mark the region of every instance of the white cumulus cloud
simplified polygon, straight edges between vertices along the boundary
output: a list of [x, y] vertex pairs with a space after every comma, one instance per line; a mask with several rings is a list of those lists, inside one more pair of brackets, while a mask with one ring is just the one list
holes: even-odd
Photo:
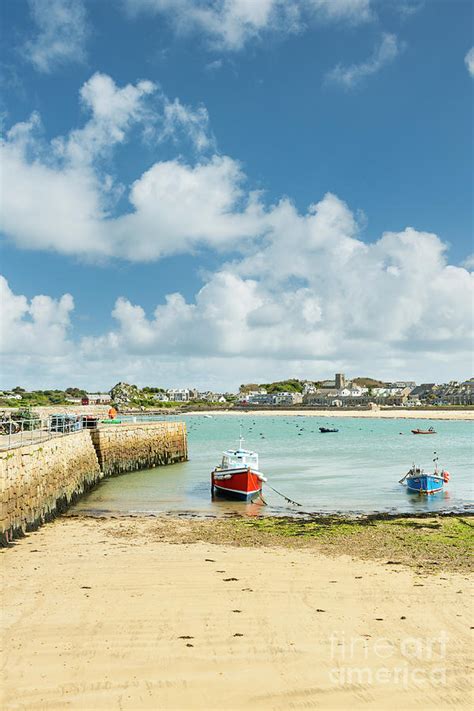
[[[320, 378], [338, 370], [389, 378], [467, 378], [472, 360], [474, 276], [467, 268], [448, 264], [446, 244], [436, 235], [409, 227], [399, 232], [385, 232], [373, 243], [364, 242], [356, 213], [339, 197], [329, 192], [300, 212], [288, 197], [269, 206], [261, 193], [249, 190], [242, 166], [230, 157], [204, 151], [213, 147], [206, 111], [190, 108], [163, 95], [159, 86], [145, 80], [119, 88], [108, 75], [96, 74], [81, 88], [81, 101], [88, 117], [83, 126], [47, 143], [42, 136], [41, 120], [37, 114], [11, 127], [0, 147], [4, 181], [1, 193], [1, 230], [19, 247], [99, 258], [116, 257], [133, 261], [148, 261], [206, 246], [221, 254], [220, 267], [207, 276], [201, 289], [188, 301], [178, 291], [159, 301], [152, 315], [119, 292], [112, 315], [116, 326], [100, 336], [77, 337], [71, 322], [73, 299], [67, 294], [57, 300], [40, 294], [31, 299], [13, 293], [4, 279], [0, 282], [3, 312], [2, 338], [6, 359], [6, 377], [18, 383], [37, 385], [39, 372], [44, 384], [82, 384], [88, 387], [104, 387], [119, 379], [150, 381], [172, 384], [170, 376], [219, 389], [238, 385], [240, 381], [292, 376]], [[201, 151], [195, 161], [157, 160], [126, 189], [105, 171], [114, 150], [126, 141], [137, 129], [159, 149], [161, 141], [183, 131]], [[117, 214], [113, 202], [121, 188], [129, 203]]]
[[[145, 80], [119, 88], [108, 75], [97, 73], [86, 82], [80, 91], [81, 103], [90, 116], [84, 125], [48, 143], [43, 142], [40, 117], [36, 114], [11, 128], [0, 145], [4, 182], [1, 195], [2, 205], [0, 227], [7, 237], [22, 248], [51, 249], [62, 253], [84, 255], [91, 259], [116, 256], [133, 259], [152, 259], [182, 250], [199, 241], [214, 243], [254, 234], [253, 216], [256, 212], [251, 197], [244, 197], [240, 186], [243, 176], [237, 163], [226, 157], [215, 156], [190, 165], [178, 160], [157, 162], [133, 183], [128, 194], [130, 211], [118, 217], [113, 215], [114, 202], [125, 190], [104, 168], [114, 149], [129, 140], [132, 131], [140, 128], [149, 146], [157, 151], [161, 141], [185, 137], [199, 155], [213, 146], [205, 107], [194, 109], [176, 100], [169, 100], [154, 83]], [[247, 204], [240, 211], [236, 206], [243, 196]]]
[[156, 85], [149, 81], [140, 81], [135, 85], [129, 84], [121, 88], [117, 86], [110, 76], [96, 72], [81, 88], [80, 97], [83, 108], [92, 115], [83, 128], [73, 130], [65, 137], [58, 137], [53, 142], [53, 149], [57, 155], [70, 165], [89, 164], [116, 145], [124, 142], [131, 127], [137, 124], [145, 124], [151, 121], [152, 114], [146, 98], [157, 90]]
[[244, 176], [237, 162], [228, 157], [215, 155], [209, 161], [192, 166], [175, 160], [156, 163], [133, 184], [129, 197], [133, 211], [108, 223], [110, 241], [117, 255], [135, 261], [156, 259], [171, 254], [191, 250], [198, 246], [207, 245], [216, 248], [233, 246], [234, 240], [256, 237], [260, 232], [262, 207], [255, 196], [247, 195], [241, 187]]
[[15, 295], [10, 288], [6, 279], [0, 275], [1, 330], [0, 353], [6, 356], [63, 356], [68, 353], [70, 345], [69, 341], [70, 315], [74, 308], [74, 302], [71, 294], [65, 294], [58, 300], [45, 295], [38, 295], [29, 300], [24, 295]]
[[436, 235], [409, 228], [397, 233], [386, 232], [375, 243], [367, 244], [360, 240], [356, 220], [347, 205], [334, 195], [328, 194], [305, 214], [299, 214], [288, 201], [270, 211], [266, 234], [252, 252], [230, 263], [225, 263], [210, 277], [190, 303], [179, 293], [169, 294], [149, 317], [140, 305], [132, 304], [124, 295], [117, 300], [113, 314], [118, 327], [101, 337], [85, 339], [82, 345], [88, 358], [105, 351], [113, 358], [129, 354], [129, 358], [217, 358], [230, 364], [245, 359], [261, 371], [266, 361], [283, 376], [296, 372], [317, 373], [329, 363], [338, 364], [351, 372], [376, 372], [383, 377], [437, 377], [443, 372], [451, 377], [468, 375], [471, 361], [474, 287], [474, 276], [465, 269], [449, 265], [446, 260], [446, 246]]
[[39, 386], [38, 377], [44, 385], [78, 383], [88, 387], [107, 387], [118, 379], [166, 385], [185, 383], [225, 390], [242, 382], [288, 377], [321, 378], [341, 369], [354, 375], [363, 373], [389, 379], [401, 378], [438, 380], [469, 377], [472, 364], [474, 275], [464, 268], [447, 264], [446, 246], [436, 235], [407, 228], [400, 232], [386, 232], [373, 244], [361, 241], [356, 220], [346, 203], [329, 193], [302, 215], [288, 201], [275, 207], [265, 236], [242, 256], [219, 267], [189, 302], [179, 293], [171, 293], [148, 315], [143, 307], [118, 294], [112, 314], [117, 326], [99, 336], [75, 337], [70, 324], [73, 301], [69, 294], [55, 300], [43, 295], [29, 299], [12, 293], [4, 279], [0, 281], [4, 314], [2, 322], [3, 350], [10, 355], [4, 362], [4, 375], [14, 382]]

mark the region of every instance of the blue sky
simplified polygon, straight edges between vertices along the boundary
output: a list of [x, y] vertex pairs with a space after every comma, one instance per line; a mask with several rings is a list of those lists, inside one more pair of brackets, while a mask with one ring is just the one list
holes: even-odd
[[442, 380], [464, 378], [472, 373], [472, 173], [473, 5], [470, 1], [270, 0], [128, 0], [83, 2], [64, 0], [7, 0], [2, 6], [4, 49], [1, 67], [4, 164], [2, 198], [2, 236], [4, 384], [108, 387], [121, 378], [144, 384], [193, 384], [228, 389], [243, 381], [284, 377], [325, 378], [337, 369], [392, 379]]

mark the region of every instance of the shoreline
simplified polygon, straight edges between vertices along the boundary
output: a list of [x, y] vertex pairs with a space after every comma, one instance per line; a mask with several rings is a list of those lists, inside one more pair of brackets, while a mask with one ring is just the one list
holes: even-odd
[[474, 511], [437, 513], [429, 512], [416, 513], [377, 513], [354, 517], [342, 514], [262, 516], [235, 514], [224, 516], [212, 516], [189, 513], [185, 515], [172, 512], [160, 514], [116, 514], [108, 515], [77, 512], [63, 514], [62, 518], [84, 523], [97, 522], [98, 526], [118, 527], [124, 537], [141, 531], [144, 538], [149, 535], [174, 544], [187, 544], [201, 542], [216, 544], [222, 543], [235, 547], [257, 547], [309, 548], [331, 555], [346, 554], [348, 545], [355, 558], [376, 560], [398, 553], [400, 563], [410, 567], [421, 567], [433, 571], [435, 566], [458, 571], [474, 572], [474, 563], [469, 552], [474, 548]]
[[[474, 407], [470, 409], [441, 409], [437, 410], [393, 408], [372, 410], [368, 409], [349, 409], [341, 408], [321, 409], [304, 407], [292, 409], [273, 408], [263, 409], [215, 409], [211, 408], [194, 409], [189, 405], [183, 409], [159, 408], [152, 410], [124, 410], [121, 414], [128, 417], [154, 416], [164, 418], [182, 416], [198, 416], [209, 415], [213, 417], [226, 416], [246, 417], [251, 416], [317, 417], [326, 419], [337, 418], [401, 419], [442, 420], [457, 420], [474, 421]], [[84, 406], [60, 405], [62, 406], [36, 406], [32, 408], [38, 416], [43, 417], [58, 413], [84, 415], [93, 415], [107, 419], [109, 406], [94, 405]], [[12, 412], [15, 408], [4, 408], [4, 412]]]
[[288, 522], [300, 524], [339, 525], [369, 525], [375, 522], [387, 522], [406, 519], [424, 520], [458, 518], [469, 518], [474, 517], [474, 505], [467, 506], [462, 509], [450, 509], [433, 511], [407, 512], [374, 511], [369, 513], [365, 512], [351, 511], [344, 512], [340, 511], [301, 511], [297, 509], [291, 510], [287, 507], [285, 512], [268, 514], [242, 511], [225, 511], [221, 513], [212, 514], [205, 511], [186, 509], [181, 510], [153, 511], [125, 511], [106, 509], [76, 510], [72, 508], [60, 515], [67, 518], [108, 520], [118, 519], [123, 520], [163, 520], [228, 521], [246, 521], [250, 520]]
[[306, 535], [292, 522], [191, 522], [187, 520], [101, 520], [60, 518], [2, 550], [2, 638], [6, 652], [2, 674], [1, 707], [7, 710], [93, 709], [214, 709], [219, 710], [320, 708], [324, 711], [353, 709], [470, 709], [471, 618], [470, 590], [473, 579], [465, 566], [465, 554], [473, 530], [470, 522], [434, 519], [335, 527], [305, 526]]
[[474, 409], [460, 411], [442, 410], [438, 411], [426, 410], [363, 410], [359, 411], [339, 409], [329, 410], [316, 410], [310, 409], [281, 410], [276, 408], [267, 410], [199, 410], [177, 413], [173, 414], [194, 415], [203, 415], [220, 416], [225, 415], [243, 417], [252, 416], [281, 416], [288, 417], [295, 416], [316, 417], [328, 419], [335, 418], [359, 418], [382, 419], [406, 419], [461, 420], [474, 421]]

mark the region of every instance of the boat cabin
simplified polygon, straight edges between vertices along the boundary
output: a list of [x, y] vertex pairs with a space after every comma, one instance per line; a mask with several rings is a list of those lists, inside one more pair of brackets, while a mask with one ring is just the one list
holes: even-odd
[[231, 469], [245, 467], [250, 467], [253, 469], [258, 470], [258, 455], [257, 453], [240, 448], [237, 450], [228, 450], [223, 453], [221, 469]]

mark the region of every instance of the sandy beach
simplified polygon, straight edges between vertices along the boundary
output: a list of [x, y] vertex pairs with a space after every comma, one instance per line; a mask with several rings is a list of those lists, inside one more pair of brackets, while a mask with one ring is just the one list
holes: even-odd
[[[335, 417], [339, 418], [349, 417], [366, 418], [456, 420], [474, 420], [474, 409], [419, 409], [394, 408], [368, 410], [364, 409], [319, 409], [305, 408], [288, 410], [277, 407], [259, 410], [229, 409], [203, 409], [190, 410], [187, 406], [184, 410], [166, 408], [162, 409], [158, 408], [152, 411], [136, 409], [127, 410], [124, 414], [138, 416], [156, 415], [165, 419], [171, 415], [209, 415], [213, 416], [230, 415], [241, 417], [253, 416], [303, 416], [324, 418]], [[32, 409], [41, 417], [45, 418], [59, 412], [70, 414], [93, 415], [107, 420], [109, 406], [98, 406], [94, 405], [84, 406], [61, 406], [36, 407]], [[4, 412], [10, 412], [15, 408], [4, 408]]]
[[319, 410], [315, 409], [287, 410], [274, 407], [263, 410], [205, 410], [185, 413], [185, 414], [218, 416], [223, 415], [232, 415], [240, 417], [269, 416], [282, 416], [286, 417], [299, 416], [325, 418], [351, 418], [396, 419], [421, 419], [444, 420], [474, 420], [474, 410], [436, 410], [390, 409], [370, 410], [342, 409], [334, 408], [330, 410], [326, 409]]
[[400, 532], [407, 522], [390, 529], [399, 549], [377, 547], [380, 529], [360, 528], [360, 545], [343, 534], [339, 546], [327, 528], [326, 543], [302, 537], [291, 522], [282, 524], [276, 533], [261, 533], [258, 522], [223, 522], [182, 519], [116, 519], [60, 518], [2, 551], [2, 709], [278, 709], [467, 709], [471, 707], [472, 609], [464, 549], [431, 559], [422, 545], [418, 561], [409, 554], [413, 541], [429, 536], [447, 549], [459, 530], [470, 532], [470, 521], [450, 522], [446, 531], [439, 523], [413, 522], [406, 542]]

